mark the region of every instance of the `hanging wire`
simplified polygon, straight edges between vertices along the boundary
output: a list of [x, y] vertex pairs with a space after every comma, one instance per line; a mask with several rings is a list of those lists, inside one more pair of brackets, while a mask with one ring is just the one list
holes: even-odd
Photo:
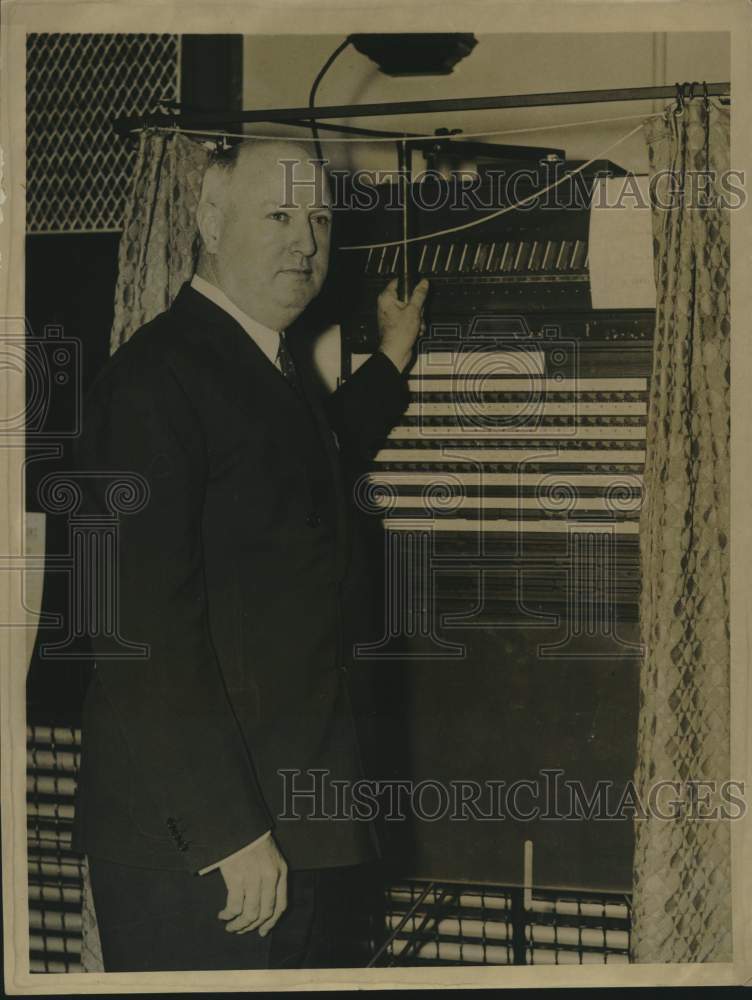
[[338, 248], [344, 251], [367, 250], [386, 248], [426, 241], [476, 227], [517, 209], [555, 189], [563, 183], [585, 170], [595, 162], [605, 157], [606, 154], [642, 129], [642, 124], [641, 123], [602, 150], [598, 154], [552, 183], [511, 205], [485, 215], [477, 220], [414, 237], [381, 243], [344, 246]]
[[[638, 119], [642, 121], [665, 115], [666, 111], [576, 121], [523, 128], [469, 132], [437, 137], [436, 133], [409, 135], [410, 141], [434, 140], [462, 142], [474, 138], [527, 134], [625, 121]], [[146, 126], [135, 131], [154, 131], [190, 135], [208, 138], [232, 138], [250, 140], [258, 140], [273, 139], [278, 141], [301, 142], [301, 136], [271, 135], [267, 133], [238, 133], [216, 130], [203, 130], [182, 128], [178, 126]], [[316, 143], [350, 143], [354, 142], [373, 143], [394, 143], [395, 136], [383, 137], [378, 136], [360, 137], [346, 136], [348, 137], [319, 137]], [[312, 128], [315, 126], [300, 124], [300, 128]]]
[[[347, 36], [344, 40], [331, 54], [319, 71], [313, 82], [309, 95], [308, 107], [313, 111], [315, 107], [315, 100], [317, 91], [320, 84], [328, 70], [338, 57], [349, 45], [351, 40], [351, 36]], [[315, 122], [312, 122], [310, 127], [314, 140], [317, 158], [323, 159], [317, 126]]]

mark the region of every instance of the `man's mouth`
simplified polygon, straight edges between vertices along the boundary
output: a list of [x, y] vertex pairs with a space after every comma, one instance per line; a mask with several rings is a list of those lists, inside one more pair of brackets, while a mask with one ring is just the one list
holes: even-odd
[[288, 273], [302, 275], [309, 275], [313, 273], [311, 268], [288, 268], [286, 269], [282, 269], [282, 273]]

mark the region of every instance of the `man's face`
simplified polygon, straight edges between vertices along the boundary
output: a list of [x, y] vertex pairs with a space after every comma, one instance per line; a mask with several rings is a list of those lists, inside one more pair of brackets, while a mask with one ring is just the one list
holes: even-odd
[[[223, 290], [248, 315], [272, 329], [284, 330], [320, 291], [327, 273], [332, 219], [326, 179], [321, 166], [309, 164], [310, 154], [302, 147], [279, 144], [249, 145], [243, 150], [231, 176], [228, 194], [223, 207], [221, 229], [214, 262], [217, 277]], [[294, 167], [281, 165], [280, 160], [300, 160]]]

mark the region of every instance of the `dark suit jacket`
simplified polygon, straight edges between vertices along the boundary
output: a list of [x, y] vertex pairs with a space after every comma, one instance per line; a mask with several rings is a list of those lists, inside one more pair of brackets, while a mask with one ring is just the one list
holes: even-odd
[[[196, 870], [235, 852], [270, 827], [292, 869], [359, 863], [374, 853], [371, 833], [365, 823], [307, 818], [311, 803], [297, 801], [298, 820], [279, 820], [284, 807], [279, 769], [325, 769], [333, 779], [358, 779], [361, 765], [346, 681], [349, 637], [343, 607], [363, 582], [364, 566], [332, 427], [348, 455], [372, 453], [407, 404], [407, 382], [385, 356], [377, 354], [328, 401], [328, 420], [303, 352], [291, 345], [304, 391], [298, 394], [232, 318], [186, 284], [171, 308], [134, 334], [112, 357], [88, 394], [76, 466], [87, 472], [136, 472], [148, 483], [149, 501], [138, 511], [119, 517], [118, 609], [121, 638], [150, 645], [148, 658], [127, 658], [101, 629], [91, 637], [97, 663], [86, 698], [74, 845], [93, 856], [147, 867]], [[86, 478], [85, 511], [106, 512], [107, 477]]]

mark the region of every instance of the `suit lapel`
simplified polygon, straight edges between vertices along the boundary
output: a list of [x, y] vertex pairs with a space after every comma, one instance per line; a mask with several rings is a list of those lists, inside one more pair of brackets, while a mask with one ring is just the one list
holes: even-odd
[[186, 284], [181, 290], [172, 306], [178, 326], [200, 344], [206, 346], [208, 354], [218, 356], [228, 388], [238, 405], [254, 418], [258, 418], [258, 397], [268, 399], [271, 407], [303, 407], [304, 403], [300, 395], [236, 320], [218, 306]]
[[338, 564], [343, 566], [346, 558], [347, 536], [346, 500], [343, 489], [340, 459], [333, 432], [326, 418], [308, 352], [301, 349], [299, 330], [286, 341], [298, 373], [300, 391], [294, 387], [235, 319], [186, 283], [174, 301], [172, 308], [181, 327], [192, 331], [197, 340], [202, 340], [225, 361], [228, 384], [239, 406], [256, 419], [258, 415], [258, 399], [254, 399], [253, 386], [262, 388], [261, 395], [269, 399], [270, 407], [300, 408], [299, 420], [309, 420], [320, 440], [326, 459], [336, 505], [335, 520], [337, 536]]

